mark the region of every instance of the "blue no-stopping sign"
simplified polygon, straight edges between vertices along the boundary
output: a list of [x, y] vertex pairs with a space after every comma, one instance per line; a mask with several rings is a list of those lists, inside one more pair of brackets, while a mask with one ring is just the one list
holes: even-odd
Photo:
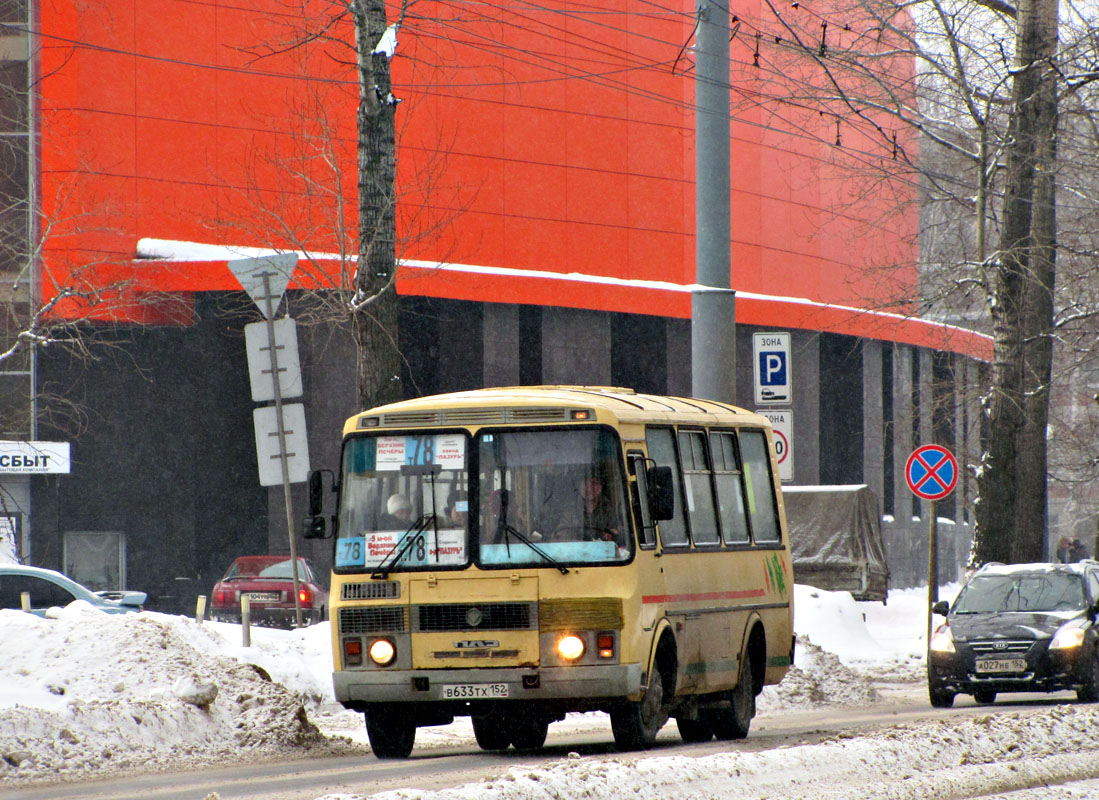
[[958, 467], [956, 459], [950, 451], [939, 445], [925, 445], [917, 448], [909, 457], [905, 469], [905, 479], [910, 490], [919, 497], [928, 500], [938, 500], [950, 494], [956, 486], [958, 478]]

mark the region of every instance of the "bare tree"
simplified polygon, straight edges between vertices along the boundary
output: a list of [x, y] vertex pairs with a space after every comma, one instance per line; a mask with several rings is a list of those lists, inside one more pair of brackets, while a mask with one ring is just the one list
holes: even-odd
[[[1078, 154], [1093, 163], [1088, 147], [1074, 147], [1089, 130], [1083, 114], [1075, 124], [1072, 153], [1058, 137], [1059, 107], [1079, 108], [1094, 77], [1095, 38], [1082, 23], [1067, 45], [1060, 42], [1057, 0], [1026, 0], [1017, 7], [994, 0], [975, 3], [929, 0], [903, 5], [875, 0], [856, 0], [810, 17], [793, 7], [770, 5], [772, 17], [754, 22], [762, 29], [780, 30], [771, 49], [778, 73], [797, 75], [795, 95], [783, 101], [834, 119], [838, 131], [850, 130], [836, 161], [859, 171], [865, 181], [918, 180], [922, 192], [921, 235], [923, 254], [918, 297], [905, 298], [917, 312], [992, 330], [996, 353], [986, 400], [987, 448], [976, 470], [978, 491], [973, 562], [1035, 560], [1043, 557], [1047, 526], [1047, 451], [1055, 341], [1067, 364], [1079, 353], [1079, 336], [1087, 329], [1095, 339], [1094, 292], [1077, 292], [1071, 299], [1058, 289], [1057, 259], [1068, 257], [1074, 284], [1086, 283], [1079, 266], [1095, 256], [1094, 242], [1057, 219], [1057, 204], [1067, 191], [1076, 191], [1077, 210], [1097, 208], [1090, 186], [1098, 173], [1081, 174]], [[916, 84], [903, 81], [905, 62], [917, 66]]]

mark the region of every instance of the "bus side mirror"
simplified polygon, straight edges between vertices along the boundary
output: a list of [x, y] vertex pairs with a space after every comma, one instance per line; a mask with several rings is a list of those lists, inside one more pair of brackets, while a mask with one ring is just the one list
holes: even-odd
[[308, 513], [310, 517], [315, 517], [323, 514], [323, 476], [321, 470], [315, 470], [310, 473], [308, 480]]
[[324, 539], [327, 535], [327, 527], [325, 518], [323, 514], [323, 470], [315, 470], [310, 473], [308, 481], [308, 514], [303, 521], [302, 536], [306, 539]]
[[665, 466], [652, 466], [647, 471], [648, 503], [652, 519], [657, 521], [671, 519], [674, 515], [674, 490], [671, 467]]
[[941, 616], [947, 616], [949, 609], [949, 605], [947, 601], [937, 601], [932, 607], [932, 613]]
[[325, 518], [320, 515], [315, 516], [306, 516], [303, 521], [302, 535], [304, 539], [324, 539], [327, 535], [327, 530]]

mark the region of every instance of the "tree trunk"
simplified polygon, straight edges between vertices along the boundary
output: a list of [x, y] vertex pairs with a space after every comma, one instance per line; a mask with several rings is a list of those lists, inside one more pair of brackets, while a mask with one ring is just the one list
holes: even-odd
[[384, 0], [354, 0], [351, 9], [355, 24], [360, 92], [357, 120], [358, 134], [359, 254], [355, 283], [353, 329], [356, 348], [359, 398], [363, 409], [401, 399], [400, 358], [398, 347], [397, 298], [394, 282], [396, 270], [395, 171], [395, 102], [391, 101], [389, 60], [385, 53], [372, 53], [388, 25]]
[[991, 389], [986, 410], [989, 416], [989, 436], [977, 485], [976, 527], [971, 563], [977, 565], [991, 561], [1011, 563], [1045, 560], [1047, 520], [1047, 426], [1049, 414], [1049, 382], [1051, 377], [1056, 216], [1053, 175], [1057, 124], [1057, 82], [1051, 62], [1057, 47], [1058, 0], [1028, 0], [1018, 6], [1017, 67], [1013, 85], [1013, 113], [1009, 131], [1003, 222], [999, 260], [994, 272], [991, 305], [995, 351]]

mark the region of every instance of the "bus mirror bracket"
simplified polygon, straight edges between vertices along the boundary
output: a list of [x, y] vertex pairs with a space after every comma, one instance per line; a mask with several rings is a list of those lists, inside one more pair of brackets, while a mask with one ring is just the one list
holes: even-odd
[[650, 512], [653, 520], [658, 521], [671, 519], [674, 515], [674, 489], [671, 466], [652, 466], [647, 469], [648, 500]]

